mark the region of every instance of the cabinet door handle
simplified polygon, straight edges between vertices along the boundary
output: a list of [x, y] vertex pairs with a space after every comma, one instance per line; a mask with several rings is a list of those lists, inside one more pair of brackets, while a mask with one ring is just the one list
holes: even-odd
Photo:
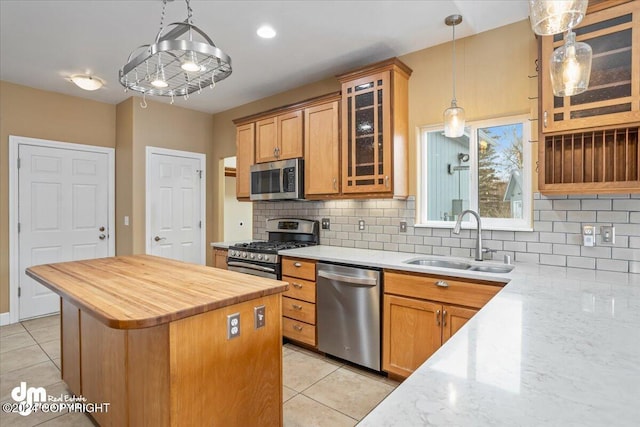
[[446, 326], [446, 319], [447, 311], [445, 310], [443, 310], [442, 317], [442, 325], [443, 327]]
[[302, 289], [303, 285], [302, 287], [302, 284], [297, 283], [293, 282], [292, 283], [291, 282], [292, 286], [298, 289]]
[[385, 176], [385, 187], [388, 188], [389, 188], [389, 176]]
[[436, 313], [436, 322], [437, 326], [440, 326], [440, 310], [437, 310]]
[[448, 283], [446, 281], [440, 280], [435, 282], [435, 285], [439, 287], [445, 288], [449, 287]]
[[293, 325], [293, 328], [298, 331], [299, 331], [299, 332], [303, 330], [303, 327], [298, 325]]
[[292, 304], [293, 309], [301, 311], [299, 310], [302, 310], [303, 307], [300, 305], [296, 304]]
[[546, 129], [548, 122], [548, 114], [546, 110], [545, 110], [543, 114], [543, 125]]
[[302, 266], [303, 265], [299, 262], [295, 262], [293, 265], [298, 268]]
[[337, 179], [335, 178], [333, 178], [333, 189], [336, 190], [337, 190]]

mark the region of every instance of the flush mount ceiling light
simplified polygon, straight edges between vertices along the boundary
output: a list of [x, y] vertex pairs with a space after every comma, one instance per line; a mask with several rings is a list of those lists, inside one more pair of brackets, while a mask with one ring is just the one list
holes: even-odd
[[256, 32], [258, 36], [262, 38], [269, 39], [273, 38], [276, 36], [276, 32], [271, 26], [267, 25], [262, 25], [264, 26], [259, 27]]
[[453, 83], [453, 96], [450, 107], [445, 110], [443, 115], [444, 119], [444, 134], [448, 137], [459, 137], [463, 135], [465, 123], [465, 113], [463, 108], [457, 106], [455, 87], [456, 70], [455, 53], [455, 26], [462, 22], [462, 15], [451, 15], [445, 18], [446, 25], [451, 26], [453, 30], [453, 65], [452, 69]]
[[552, 35], [564, 32], [576, 26], [581, 22], [585, 15], [588, 3], [588, 0], [529, 0], [529, 10], [531, 25], [534, 32], [539, 35]]
[[[178, 96], [185, 96], [208, 87], [213, 88], [217, 82], [223, 80], [232, 73], [231, 58], [218, 48], [206, 34], [193, 24], [192, 11], [189, 0], [185, 0], [187, 8], [187, 19], [183, 22], [177, 22], [163, 26], [165, 11], [167, 0], [163, 0], [160, 29], [153, 44], [140, 46], [132, 51], [126, 63], [119, 71], [120, 82], [125, 88], [140, 92], [144, 95], [167, 96], [173, 97]], [[194, 41], [194, 36], [200, 39]]]
[[104, 82], [99, 78], [89, 75], [85, 75], [77, 74], [71, 76], [70, 79], [71, 81], [83, 90], [92, 91], [99, 89], [104, 85]]
[[592, 59], [592, 49], [588, 44], [581, 42], [576, 42], [576, 34], [569, 30], [565, 37], [565, 44], [559, 47], [553, 52], [550, 63], [550, 67], [551, 81], [554, 95], [559, 97], [572, 96], [585, 92], [588, 88]]

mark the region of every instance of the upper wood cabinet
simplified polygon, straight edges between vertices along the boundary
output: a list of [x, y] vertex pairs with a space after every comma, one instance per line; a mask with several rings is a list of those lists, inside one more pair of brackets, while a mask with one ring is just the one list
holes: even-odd
[[303, 157], [303, 140], [302, 111], [298, 110], [292, 112], [260, 120], [256, 122], [256, 163], [261, 163], [278, 160], [282, 160]]
[[340, 193], [340, 166], [339, 113], [339, 97], [335, 97], [334, 101], [307, 108], [304, 111], [305, 188], [305, 198], [319, 198], [330, 195], [336, 195]]
[[249, 199], [250, 195], [250, 167], [254, 162], [255, 125], [253, 122], [236, 127], [236, 197], [239, 199]]
[[396, 58], [393, 58], [352, 72], [337, 76], [342, 86], [342, 193], [349, 196], [366, 195], [406, 197], [408, 193], [407, 183], [408, 179], [407, 148], [408, 140], [408, 81], [412, 70]]
[[592, 194], [640, 192], [640, 146], [638, 135], [640, 124], [640, 2], [635, 1], [589, 13], [576, 30], [577, 40], [588, 43], [593, 49], [593, 58], [589, 89], [581, 94], [569, 97], [555, 97], [552, 91], [548, 66], [553, 50], [563, 44], [561, 35], [543, 37], [541, 44], [542, 65], [541, 74], [541, 98], [538, 185], [540, 191], [545, 194]]
[[552, 89], [549, 68], [550, 59], [554, 50], [564, 44], [563, 34], [542, 37], [541, 58], [541, 94], [542, 98], [541, 129], [543, 133], [550, 133], [580, 130], [616, 125], [627, 125], [640, 122], [640, 2], [634, 1], [587, 15], [579, 26], [574, 29], [577, 41], [589, 44], [593, 52], [592, 66], [588, 90], [584, 93], [568, 97], [554, 97]]

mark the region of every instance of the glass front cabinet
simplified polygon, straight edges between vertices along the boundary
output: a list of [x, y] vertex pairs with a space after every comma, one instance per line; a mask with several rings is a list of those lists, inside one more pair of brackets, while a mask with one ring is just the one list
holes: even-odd
[[412, 71], [398, 59], [394, 58], [353, 72], [337, 76], [342, 86], [342, 192], [353, 196], [374, 194], [380, 196], [399, 197], [407, 197], [408, 166], [407, 161], [408, 127], [408, 80]]

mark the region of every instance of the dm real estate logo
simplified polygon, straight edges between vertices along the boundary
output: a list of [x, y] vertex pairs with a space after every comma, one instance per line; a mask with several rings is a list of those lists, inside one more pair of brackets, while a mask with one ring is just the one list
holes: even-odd
[[17, 402], [25, 404], [19, 406], [18, 413], [23, 416], [27, 416], [36, 408], [37, 404], [47, 402], [47, 393], [44, 387], [27, 387], [25, 382], [21, 382], [19, 386], [15, 387], [11, 392], [11, 397]]

